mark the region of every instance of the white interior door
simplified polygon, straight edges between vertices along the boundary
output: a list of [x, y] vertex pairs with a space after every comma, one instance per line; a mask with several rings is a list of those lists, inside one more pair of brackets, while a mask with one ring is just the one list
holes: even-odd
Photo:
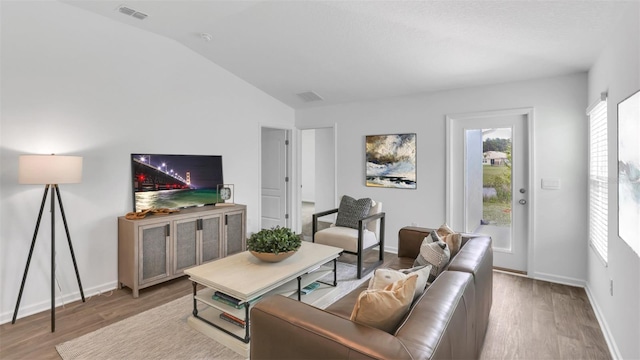
[[528, 123], [530, 116], [530, 111], [515, 110], [511, 111], [477, 114], [449, 117], [448, 178], [449, 185], [447, 193], [448, 217], [447, 222], [455, 229], [467, 232], [485, 233], [493, 238], [494, 267], [525, 273], [528, 265], [529, 203], [530, 196]]
[[287, 191], [288, 179], [288, 131], [282, 129], [262, 128], [262, 161], [261, 182], [262, 186], [261, 191], [261, 226], [263, 229], [270, 228], [277, 226], [288, 227]]

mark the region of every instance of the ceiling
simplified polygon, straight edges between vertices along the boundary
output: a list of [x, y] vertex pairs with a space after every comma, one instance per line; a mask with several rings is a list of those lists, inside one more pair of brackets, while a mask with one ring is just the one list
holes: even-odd
[[[112, 1], [67, 0], [63, 2], [175, 40], [293, 108], [300, 108], [370, 100], [451, 89], [562, 75], [587, 71], [610, 39], [612, 28], [634, 3], [618, 1], [359, 1], [140, 1], [127, 0]], [[120, 4], [148, 15], [143, 21], [119, 12]], [[306, 102], [296, 94], [313, 91], [325, 100]], [[210, 40], [203, 39], [202, 33], [211, 34]]]

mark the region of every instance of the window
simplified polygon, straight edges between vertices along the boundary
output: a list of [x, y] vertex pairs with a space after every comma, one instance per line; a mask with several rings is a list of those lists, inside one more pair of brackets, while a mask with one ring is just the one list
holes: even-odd
[[587, 113], [589, 120], [589, 243], [607, 264], [608, 259], [608, 158], [607, 125], [607, 104], [606, 93], [602, 93], [600, 101], [588, 108]]

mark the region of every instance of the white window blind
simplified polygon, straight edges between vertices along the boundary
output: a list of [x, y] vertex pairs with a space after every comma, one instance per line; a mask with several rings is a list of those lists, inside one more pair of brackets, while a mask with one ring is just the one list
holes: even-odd
[[606, 95], [603, 93], [602, 100], [590, 107], [587, 111], [590, 126], [589, 137], [589, 236], [590, 244], [606, 263], [608, 262], [608, 159], [607, 122], [607, 104]]

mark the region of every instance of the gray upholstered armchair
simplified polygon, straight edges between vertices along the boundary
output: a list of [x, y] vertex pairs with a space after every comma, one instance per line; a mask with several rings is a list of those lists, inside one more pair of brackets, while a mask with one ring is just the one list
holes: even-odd
[[[344, 195], [338, 208], [313, 214], [312, 233], [312, 242], [343, 248], [345, 253], [357, 255], [357, 277], [360, 278], [370, 272], [383, 263], [384, 259], [384, 238], [385, 214], [382, 210], [382, 203], [373, 201], [369, 198], [356, 200]], [[379, 252], [379, 260], [363, 269], [363, 259], [366, 250], [377, 248]], [[318, 231], [318, 218], [337, 213], [336, 223], [325, 229]]]

